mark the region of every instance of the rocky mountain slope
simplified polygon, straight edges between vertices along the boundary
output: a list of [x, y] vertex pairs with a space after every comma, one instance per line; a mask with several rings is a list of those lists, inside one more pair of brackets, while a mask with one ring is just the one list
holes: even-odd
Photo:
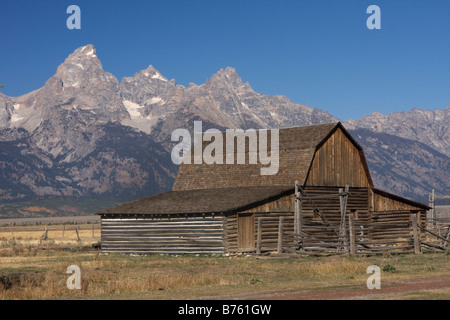
[[385, 133], [416, 141], [419, 141], [450, 157], [450, 105], [443, 110], [438, 109], [432, 110], [422, 110], [416, 109], [406, 112], [395, 112], [388, 115], [384, 115], [376, 111], [370, 115], [357, 120], [347, 120], [344, 124], [348, 129], [364, 128], [376, 132]]
[[352, 135], [358, 142], [363, 147], [374, 184], [378, 188], [396, 194], [413, 199], [420, 200], [425, 203], [431, 190], [435, 189], [439, 197], [446, 195], [450, 195], [450, 158], [421, 142], [407, 139], [384, 133], [380, 133], [374, 132], [368, 129], [357, 129], [355, 130], [349, 130]]
[[[152, 66], [137, 73], [132, 77], [126, 77], [120, 82], [111, 74], [104, 71], [95, 49], [92, 44], [78, 49], [65, 60], [42, 88], [20, 97], [13, 98], [0, 94], [0, 202], [33, 199], [39, 197], [120, 197], [131, 199], [171, 189], [178, 168], [170, 160], [170, 135], [177, 127], [192, 130], [194, 120], [202, 120], [204, 130], [211, 126], [218, 129], [233, 128], [276, 128], [334, 122], [339, 121], [327, 112], [296, 104], [282, 96], [268, 96], [255, 92], [248, 83], [244, 83], [233, 68], [221, 69], [202, 85], [191, 84], [186, 87], [166, 78]], [[348, 121], [344, 126], [354, 129], [366, 151], [377, 186], [386, 190], [417, 198], [432, 187], [444, 193], [449, 191], [445, 173], [448, 168], [449, 134], [448, 109], [435, 111], [433, 115], [414, 109], [414, 117], [373, 115], [359, 120]], [[420, 116], [421, 125], [414, 128], [413, 121]], [[364, 127], [380, 133], [372, 135]], [[409, 139], [401, 142], [397, 136]]]
[[222, 69], [201, 85], [192, 84], [187, 87], [176, 84], [175, 80], [169, 81], [152, 66], [129, 78], [124, 78], [120, 85], [120, 93], [132, 119], [123, 119], [122, 124], [131, 126], [150, 134], [153, 139], [164, 144], [168, 141], [173, 130], [179, 128], [191, 128], [195, 119], [203, 121], [206, 128], [209, 124], [215, 128], [237, 128], [246, 129], [251, 128], [284, 127], [314, 124], [339, 121], [326, 112], [293, 103], [288, 98], [281, 96], [268, 96], [254, 92], [248, 83], [243, 83], [235, 69], [231, 68]]

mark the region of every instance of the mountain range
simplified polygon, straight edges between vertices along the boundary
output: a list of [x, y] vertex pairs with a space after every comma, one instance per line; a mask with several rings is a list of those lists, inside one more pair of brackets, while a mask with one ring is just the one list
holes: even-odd
[[[203, 84], [184, 86], [166, 78], [152, 66], [120, 81], [113, 75], [104, 71], [94, 46], [88, 45], [75, 50], [57, 69], [56, 73], [39, 89], [19, 97], [10, 97], [0, 94], [0, 203], [22, 201], [50, 197], [116, 199], [130, 200], [171, 189], [178, 169], [171, 161], [170, 151], [174, 143], [169, 140], [174, 129], [185, 128], [192, 132], [194, 120], [203, 120], [203, 129], [250, 128], [278, 128], [335, 122], [340, 120], [327, 112], [295, 103], [283, 96], [269, 96], [255, 92], [248, 83], [244, 83], [234, 68], [221, 69]], [[439, 196], [449, 196], [450, 142], [449, 107], [443, 110], [414, 110], [386, 115], [375, 112], [371, 115], [360, 119], [346, 121], [344, 125], [364, 148], [376, 187], [418, 200], [425, 198], [433, 188]]]

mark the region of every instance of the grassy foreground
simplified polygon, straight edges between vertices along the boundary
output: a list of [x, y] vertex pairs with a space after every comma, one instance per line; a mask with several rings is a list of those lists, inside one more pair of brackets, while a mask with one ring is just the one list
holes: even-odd
[[[336, 256], [328, 257], [271, 257], [241, 256], [237, 257], [217, 256], [164, 256], [156, 255], [140, 256], [118, 255], [102, 255], [90, 246], [96, 239], [90, 237], [90, 231], [86, 230], [81, 242], [65, 237], [65, 242], [54, 240], [42, 241], [20, 238], [19, 240], [0, 236], [0, 299], [227, 299], [231, 298], [248, 299], [290, 293], [313, 291], [330, 291], [367, 290], [366, 281], [369, 276], [366, 271], [370, 265], [377, 265], [382, 269], [381, 282], [383, 287], [395, 286], [400, 283], [407, 283], [425, 279], [450, 278], [450, 255], [445, 253], [410, 255], [359, 257]], [[417, 293], [411, 293], [395, 298], [410, 299], [450, 299], [450, 290], [430, 290]], [[66, 281], [70, 275], [65, 273], [70, 265], [76, 265], [81, 268], [82, 290], [67, 290]]]

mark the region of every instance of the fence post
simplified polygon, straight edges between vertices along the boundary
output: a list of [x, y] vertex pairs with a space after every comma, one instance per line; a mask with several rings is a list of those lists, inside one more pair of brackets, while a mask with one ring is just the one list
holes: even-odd
[[339, 193], [341, 217], [340, 228], [339, 235], [342, 248], [340, 248], [344, 251], [345, 251], [349, 250], [346, 244], [346, 232], [345, 228], [346, 224], [345, 220], [346, 214], [348, 195], [349, 187], [347, 184], [345, 187], [345, 191], [346, 195], [344, 197], [344, 190], [343, 188], [339, 188]]
[[294, 226], [294, 242], [298, 243], [302, 243], [302, 201], [300, 195], [298, 181], [296, 181], [295, 186], [295, 192], [294, 199], [295, 197]]
[[298, 203], [299, 199], [298, 198], [298, 181], [295, 181], [295, 185], [294, 200], [295, 200], [294, 205], [295, 203], [294, 212], [294, 235], [298, 234], [298, 222], [299, 218]]
[[262, 218], [260, 217], [258, 218], [257, 229], [257, 245], [256, 252], [259, 256], [261, 253], [261, 249], [262, 231]]
[[415, 254], [420, 254], [421, 252], [421, 247], [420, 243], [418, 225], [418, 220], [417, 215], [418, 214], [414, 213], [412, 215], [412, 226], [413, 230], [414, 248]]
[[76, 229], [75, 229], [77, 237], [77, 241], [80, 242], [81, 240], [79, 234], [79, 227], [80, 226], [76, 225]]
[[355, 235], [354, 220], [354, 216], [353, 214], [349, 214], [348, 219], [349, 217], [349, 228], [350, 246], [350, 255], [352, 256], [356, 255], [356, 246]]
[[282, 249], [283, 235], [283, 230], [284, 218], [285, 217], [281, 216], [279, 218], [279, 223], [278, 240], [278, 244], [277, 251], [278, 253], [282, 253]]

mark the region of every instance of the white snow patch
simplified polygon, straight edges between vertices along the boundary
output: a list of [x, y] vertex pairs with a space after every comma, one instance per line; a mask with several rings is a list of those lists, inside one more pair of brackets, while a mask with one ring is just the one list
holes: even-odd
[[162, 100], [162, 98], [158, 97], [154, 97], [148, 100], [147, 101], [148, 104], [156, 104], [161, 102]]
[[271, 116], [275, 119], [279, 119], [279, 115], [275, 112], [271, 111], [269, 112]]
[[21, 106], [20, 104], [14, 104], [13, 107], [13, 113], [11, 113], [11, 123], [15, 123], [20, 121], [24, 119], [25, 118], [17, 113], [19, 110]]
[[139, 118], [141, 117], [141, 113], [138, 110], [144, 107], [138, 104], [127, 100], [123, 100], [124, 105], [132, 118]]
[[166, 81], [168, 80], [161, 75], [162, 74], [157, 73], [151, 77], [154, 79], [158, 79], [164, 81], [168, 82]]
[[65, 86], [67, 87], [79, 87], [79, 82], [75, 82], [75, 83]]
[[23, 117], [20, 116], [16, 114], [11, 114], [11, 122], [14, 123], [18, 122], [24, 119], [23, 118]]
[[75, 65], [84, 70], [85, 69], [83, 65], [79, 63], [76, 63]]
[[86, 55], [94, 57], [96, 57], [95, 52], [94, 54], [94, 49], [90, 49], [92, 50], [87, 53], [86, 54]]
[[153, 118], [149, 116], [145, 118], [123, 119], [125, 120], [121, 121], [122, 125], [123, 125], [135, 128], [139, 130], [148, 134], [150, 134], [153, 128], [158, 122], [158, 118]]

